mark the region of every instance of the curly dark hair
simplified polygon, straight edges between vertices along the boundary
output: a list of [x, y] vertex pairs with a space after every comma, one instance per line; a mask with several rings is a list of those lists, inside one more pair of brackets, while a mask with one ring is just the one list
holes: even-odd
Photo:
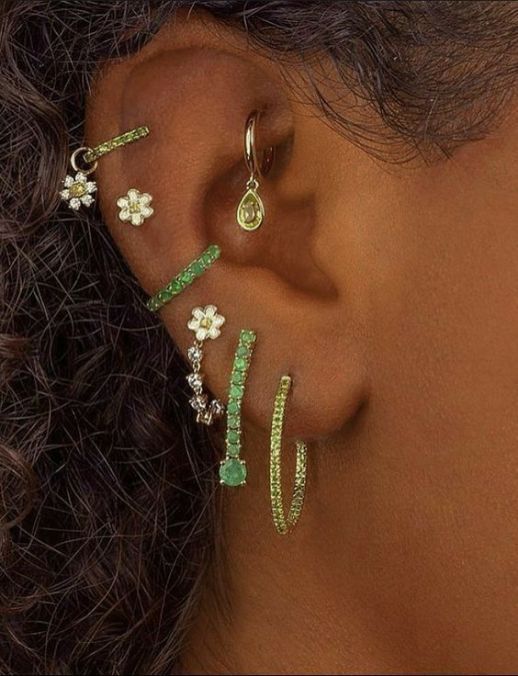
[[[210, 440], [196, 428], [184, 404], [184, 364], [161, 324], [145, 308], [144, 297], [94, 209], [93, 216], [78, 216], [59, 206], [55, 192], [65, 172], [70, 147], [81, 145], [85, 98], [98, 63], [137, 51], [180, 6], [205, 8], [218, 19], [248, 32], [252, 40], [280, 63], [298, 58], [308, 66], [308, 93], [343, 134], [379, 157], [401, 160], [418, 154], [425, 158], [453, 152], [457, 146], [488, 134], [511, 95], [517, 71], [518, 6], [515, 2], [435, 1], [224, 0], [202, 1], [144, 0], [84, 1], [4, 0], [0, 9], [0, 433], [0, 672], [21, 674], [120, 673], [168, 674], [175, 665], [217, 540], [215, 493], [217, 455]], [[320, 58], [331, 59], [336, 79], [362, 103], [350, 115], [313, 74]]]

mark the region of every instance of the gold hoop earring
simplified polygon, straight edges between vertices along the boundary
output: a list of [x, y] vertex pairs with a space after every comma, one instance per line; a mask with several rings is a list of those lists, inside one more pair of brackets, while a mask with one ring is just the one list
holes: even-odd
[[279, 534], [285, 534], [295, 526], [300, 517], [304, 502], [307, 468], [307, 445], [301, 441], [296, 441], [296, 465], [294, 486], [291, 504], [287, 518], [285, 515], [282, 496], [281, 473], [281, 461], [282, 439], [286, 401], [292, 385], [291, 376], [285, 375], [281, 377], [274, 403], [274, 408], [272, 421], [270, 451], [270, 493], [272, 513], [275, 528]]
[[258, 111], [254, 111], [248, 117], [245, 125], [244, 138], [244, 158], [250, 177], [246, 185], [246, 190], [238, 205], [236, 215], [237, 221], [241, 228], [247, 231], [253, 231], [259, 228], [263, 222], [265, 215], [264, 204], [258, 192], [260, 179], [268, 173], [273, 163], [274, 155], [274, 147], [269, 147], [264, 150], [261, 163], [259, 162], [256, 145], [256, 127], [259, 116]]

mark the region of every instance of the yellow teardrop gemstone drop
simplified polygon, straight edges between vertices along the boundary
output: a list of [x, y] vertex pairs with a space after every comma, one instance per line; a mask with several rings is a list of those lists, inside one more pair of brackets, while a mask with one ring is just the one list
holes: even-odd
[[251, 231], [255, 230], [260, 227], [264, 219], [264, 207], [261, 199], [257, 192], [251, 188], [246, 191], [237, 208], [237, 220], [239, 224], [244, 230]]

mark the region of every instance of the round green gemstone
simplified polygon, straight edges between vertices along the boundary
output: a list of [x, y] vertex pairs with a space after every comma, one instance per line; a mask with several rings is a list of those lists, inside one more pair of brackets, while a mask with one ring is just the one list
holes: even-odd
[[243, 330], [241, 334], [241, 338], [244, 343], [249, 344], [253, 343], [255, 341], [255, 337], [256, 337], [254, 332], [250, 330]]
[[171, 300], [172, 299], [172, 295], [168, 290], [164, 290], [160, 292], [159, 291], [158, 298], [161, 303], [165, 303]]
[[236, 401], [231, 401], [230, 403], [229, 401], [227, 408], [227, 412], [232, 415], [238, 414], [240, 411], [240, 406], [238, 402]]
[[236, 430], [229, 430], [227, 433], [227, 440], [229, 444], [238, 444], [240, 440], [240, 435], [238, 431]]
[[239, 429], [240, 427], [240, 423], [241, 423], [239, 415], [228, 415], [227, 420], [228, 427], [234, 429]]
[[221, 483], [227, 486], [234, 487], [242, 485], [245, 483], [247, 474], [246, 466], [244, 462], [236, 458], [228, 458], [220, 464], [219, 473]]
[[249, 348], [245, 346], [240, 346], [236, 351], [236, 356], [245, 358], [249, 356], [250, 352]]
[[180, 293], [181, 292], [183, 287], [181, 283], [178, 279], [174, 279], [168, 284], [167, 289], [172, 295], [176, 295]]
[[191, 266], [192, 271], [195, 275], [199, 275], [204, 271], [204, 267], [201, 261], [195, 261]]
[[179, 278], [182, 284], [189, 284], [192, 280], [193, 282], [194, 275], [189, 269], [181, 273]]
[[247, 361], [245, 358], [241, 357], [237, 357], [235, 361], [235, 368], [241, 371], [245, 370], [247, 366]]
[[244, 389], [242, 385], [235, 385], [235, 384], [231, 386], [230, 391], [230, 396], [235, 398], [239, 398], [243, 397]]
[[245, 378], [244, 373], [240, 372], [234, 372], [232, 376], [232, 383], [240, 385], [244, 384]]
[[239, 444], [227, 444], [226, 449], [226, 455], [235, 458], [239, 458], [240, 452], [241, 450]]
[[205, 267], [206, 267], [210, 266], [213, 261], [213, 258], [209, 252], [207, 252], [202, 255], [201, 260], [202, 260]]

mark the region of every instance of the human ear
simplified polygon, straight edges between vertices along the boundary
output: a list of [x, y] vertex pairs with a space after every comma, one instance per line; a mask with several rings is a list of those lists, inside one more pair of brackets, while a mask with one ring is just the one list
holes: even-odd
[[[107, 64], [98, 76], [89, 101], [86, 125], [89, 145], [144, 123], [152, 130], [147, 138], [107, 157], [98, 170], [100, 207], [111, 234], [146, 293], [153, 295], [211, 243], [221, 247], [221, 257], [203, 276], [159, 311], [166, 328], [184, 355], [192, 339], [186, 325], [193, 307], [214, 304], [226, 318], [221, 337], [207, 348], [206, 381], [217, 397], [225, 402], [232, 359], [240, 329], [249, 327], [257, 333], [257, 342], [244, 401], [244, 415], [263, 429], [270, 425], [272, 400], [281, 374], [291, 374], [294, 385], [286, 434], [307, 439], [329, 435], [341, 429], [360, 407], [365, 391], [361, 354], [351, 326], [351, 317], [342, 277], [336, 274], [339, 251], [328, 233], [325, 191], [321, 190], [331, 169], [315, 154], [315, 122], [309, 119], [304, 105], [294, 99], [284, 68], [254, 50], [239, 31], [217, 26], [206, 14], [179, 14], [173, 22], [161, 30], [138, 54], [119, 62]], [[259, 187], [267, 211], [263, 225], [254, 232], [244, 232], [235, 221], [236, 208], [249, 177], [243, 157], [243, 136], [246, 119], [253, 110], [261, 111], [256, 134], [259, 150], [272, 146], [276, 149], [275, 167]], [[152, 194], [155, 213], [141, 228], [134, 228], [118, 219], [117, 199], [131, 187]]]

